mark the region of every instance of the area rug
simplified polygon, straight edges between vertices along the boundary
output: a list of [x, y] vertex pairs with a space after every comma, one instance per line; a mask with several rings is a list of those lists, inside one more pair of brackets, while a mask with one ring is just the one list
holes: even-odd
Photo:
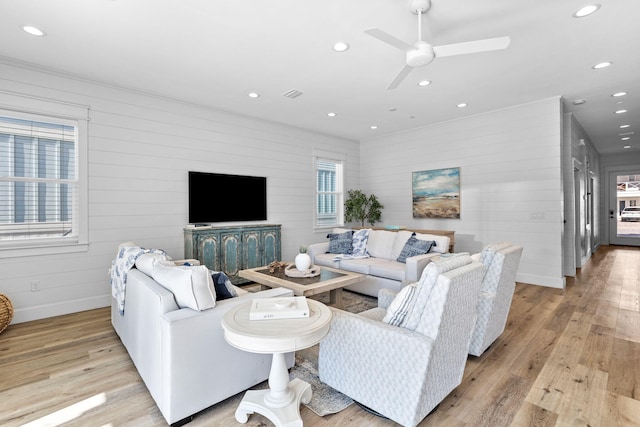
[[290, 379], [298, 378], [310, 384], [312, 388], [312, 397], [309, 403], [304, 405], [321, 417], [323, 416], [337, 413], [345, 409], [353, 403], [352, 399], [328, 386], [319, 380], [316, 366], [310, 361], [296, 356], [296, 361], [295, 366], [290, 369]]

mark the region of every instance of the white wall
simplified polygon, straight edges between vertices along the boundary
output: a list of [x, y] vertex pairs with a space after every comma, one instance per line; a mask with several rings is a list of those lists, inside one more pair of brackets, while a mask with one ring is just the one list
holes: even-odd
[[[432, 229], [448, 229], [456, 231], [456, 252], [479, 252], [485, 244], [506, 240], [522, 245], [524, 250], [517, 277], [519, 282], [562, 288], [564, 284], [562, 264], [563, 198], [561, 160], [562, 132], [562, 111], [560, 98], [554, 98], [502, 110], [368, 140], [361, 143], [361, 180], [364, 192], [376, 194], [384, 206], [382, 220], [383, 225], [403, 225], [409, 228]], [[416, 219], [412, 218], [411, 183], [412, 172], [452, 167], [461, 167], [461, 219]]]
[[[15, 308], [14, 323], [109, 305], [108, 269], [118, 244], [129, 239], [144, 247], [165, 249], [173, 258], [183, 258], [183, 228], [187, 222], [187, 170], [267, 176], [268, 180], [268, 223], [282, 224], [283, 259], [293, 259], [300, 245], [319, 239], [313, 230], [314, 192], [313, 148], [344, 153], [346, 160], [346, 184], [348, 188], [359, 186], [359, 143], [241, 116], [64, 77], [7, 63], [0, 63], [0, 90], [90, 106], [88, 153], [90, 251], [79, 254], [0, 259], [0, 291], [10, 298]], [[224, 201], [216, 199], [215, 191], [201, 196], [210, 199], [214, 208], [224, 209]], [[30, 292], [31, 281], [40, 281], [41, 291]]]

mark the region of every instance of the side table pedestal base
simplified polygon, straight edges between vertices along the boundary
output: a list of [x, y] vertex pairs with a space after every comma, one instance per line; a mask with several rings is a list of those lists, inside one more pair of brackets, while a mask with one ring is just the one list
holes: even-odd
[[300, 403], [307, 403], [311, 400], [312, 392], [311, 387], [308, 383], [297, 378], [291, 380], [288, 386], [293, 395], [293, 400], [288, 406], [277, 408], [269, 407], [265, 402], [265, 397], [270, 391], [269, 389], [263, 390], [250, 390], [246, 392], [240, 404], [235, 413], [236, 420], [241, 423], [247, 423], [249, 415], [255, 412], [262, 414], [274, 423], [276, 427], [303, 427], [303, 423], [300, 414]]

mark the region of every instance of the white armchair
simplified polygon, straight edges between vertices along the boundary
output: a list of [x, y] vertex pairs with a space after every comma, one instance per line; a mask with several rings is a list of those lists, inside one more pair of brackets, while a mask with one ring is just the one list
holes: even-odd
[[469, 354], [480, 357], [484, 352], [504, 331], [515, 287], [515, 278], [523, 250], [521, 246], [514, 245], [508, 242], [487, 245], [478, 256], [480, 262], [486, 266], [486, 272], [482, 282], [481, 292], [477, 303], [477, 318], [469, 350]]
[[420, 279], [415, 288], [404, 317], [398, 327], [382, 321], [389, 312], [396, 309], [401, 298], [412, 293], [402, 290], [394, 300], [385, 289], [379, 293], [379, 307], [357, 314], [334, 309], [330, 333], [320, 344], [318, 365], [320, 380], [365, 406], [405, 426], [415, 426], [427, 415], [454, 389], [461, 383], [467, 358], [470, 339], [475, 321], [475, 308], [485, 267], [480, 262], [473, 262], [468, 254], [461, 254], [430, 263], [425, 269]]

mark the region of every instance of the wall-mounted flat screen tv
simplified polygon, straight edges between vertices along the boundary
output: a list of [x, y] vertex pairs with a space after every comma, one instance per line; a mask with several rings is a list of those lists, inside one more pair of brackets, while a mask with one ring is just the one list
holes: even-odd
[[247, 221], [258, 221], [267, 219], [267, 192], [266, 177], [224, 174], [189, 171], [189, 208], [188, 215], [190, 224], [204, 224], [222, 222]]

